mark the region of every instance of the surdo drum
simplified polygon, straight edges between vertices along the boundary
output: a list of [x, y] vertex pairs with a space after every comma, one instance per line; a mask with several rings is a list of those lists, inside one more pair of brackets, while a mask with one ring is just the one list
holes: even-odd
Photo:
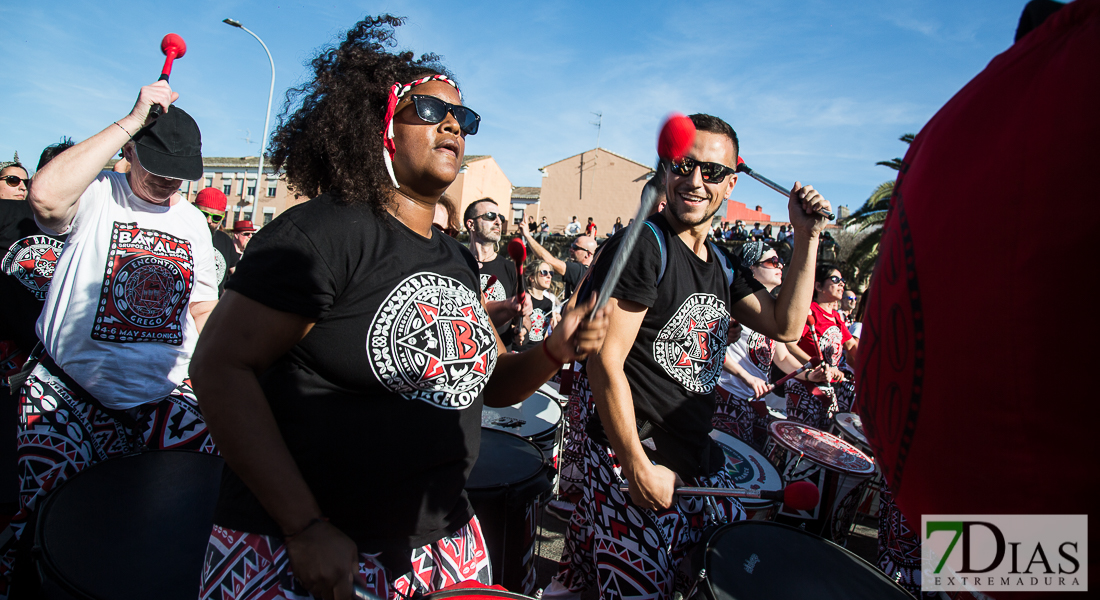
[[106, 460], [78, 473], [47, 496], [38, 516], [33, 549], [45, 596], [50, 599], [124, 599], [193, 600], [197, 593], [224, 464], [220, 456], [180, 450], [160, 450]]
[[768, 457], [779, 468], [783, 479], [788, 483], [805, 480], [815, 484], [821, 492], [818, 505], [810, 511], [793, 511], [785, 505], [780, 508], [775, 521], [799, 527], [837, 543], [844, 543], [863, 493], [862, 486], [875, 471], [874, 461], [852, 445], [831, 434], [799, 423], [788, 421], [776, 421], [769, 426], [772, 443]]
[[[863, 429], [861, 417], [855, 413], [839, 413], [834, 416], [834, 421], [832, 430], [837, 436], [854, 445], [869, 456], [873, 458], [873, 453], [868, 442]], [[874, 517], [878, 516], [880, 508], [879, 494], [885, 486], [885, 482], [877, 463], [875, 473], [865, 486], [865, 491], [858, 505], [858, 512]]]
[[536, 520], [540, 507], [539, 498], [552, 488], [551, 474], [543, 453], [534, 443], [514, 434], [489, 428], [483, 427], [478, 461], [474, 466], [465, 488], [470, 501], [479, 520], [493, 569], [493, 582], [517, 592], [530, 593], [534, 590], [536, 580], [534, 553], [536, 534]]
[[876, 568], [848, 550], [799, 529], [776, 523], [757, 521], [739, 521], [724, 526], [715, 531], [707, 541], [703, 561], [703, 576], [696, 586], [693, 598], [709, 600], [747, 600], [770, 599], [797, 600], [894, 600], [913, 599], [910, 595]]
[[512, 406], [498, 408], [485, 406], [482, 412], [482, 426], [514, 434], [529, 440], [539, 447], [550, 464], [556, 464], [563, 413], [561, 405], [553, 391], [545, 387], [520, 403]]
[[[721, 448], [725, 457], [725, 468], [739, 488], [753, 490], [780, 491], [784, 484], [777, 469], [765, 457], [743, 441], [718, 430], [712, 430], [710, 436]], [[740, 499], [749, 520], [773, 520], [779, 505], [774, 500], [742, 498]]]

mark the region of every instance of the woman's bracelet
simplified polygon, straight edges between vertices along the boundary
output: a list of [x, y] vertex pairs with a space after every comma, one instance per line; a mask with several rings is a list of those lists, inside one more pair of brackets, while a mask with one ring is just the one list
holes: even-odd
[[128, 132], [123, 126], [116, 121], [114, 124], [124, 131], [128, 136], [128, 137], [132, 139], [133, 135]]
[[305, 526], [298, 531], [294, 533], [285, 535], [283, 540], [287, 541], [296, 536], [300, 535], [306, 531], [314, 525], [318, 523], [325, 522], [329, 522], [329, 519], [326, 517], [315, 517], [308, 522]]
[[564, 365], [566, 362], [553, 355], [548, 348], [548, 344], [545, 339], [542, 344], [540, 344], [541, 347], [546, 356], [553, 362], [559, 365]]

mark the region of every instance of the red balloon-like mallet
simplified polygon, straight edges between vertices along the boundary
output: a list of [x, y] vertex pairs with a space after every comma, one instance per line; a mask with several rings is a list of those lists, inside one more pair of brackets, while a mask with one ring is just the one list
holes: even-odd
[[168, 33], [162, 40], [161, 45], [161, 49], [166, 58], [159, 80], [163, 80], [168, 81], [170, 76], [174, 60], [178, 58], [182, 58], [186, 52], [186, 44], [182, 37], [174, 33]]
[[678, 113], [671, 113], [666, 120], [660, 131], [657, 146], [658, 155], [662, 158], [675, 160], [684, 156], [690, 149], [694, 142], [696, 129], [690, 118]]
[[525, 262], [527, 252], [524, 242], [518, 238], [514, 238], [507, 244], [507, 251], [510, 257], [516, 265], [517, 275], [517, 282], [516, 295], [520, 302], [524, 301], [525, 297], [523, 277], [523, 266]]
[[[186, 44], [180, 35], [173, 33], [169, 33], [162, 39], [161, 48], [166, 57], [162, 72], [158, 80], [169, 81], [174, 59], [181, 58], [186, 54]], [[158, 104], [154, 104], [150, 109], [149, 114], [153, 118], [161, 115], [163, 111], [162, 107]]]

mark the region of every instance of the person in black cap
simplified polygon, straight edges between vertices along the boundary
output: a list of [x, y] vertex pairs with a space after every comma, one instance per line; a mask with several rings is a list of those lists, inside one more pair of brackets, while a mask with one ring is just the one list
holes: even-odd
[[[28, 545], [23, 533], [43, 495], [79, 471], [111, 457], [129, 454], [140, 448], [214, 451], [186, 376], [192, 351], [206, 317], [217, 301], [217, 283], [211, 234], [201, 212], [177, 193], [182, 182], [202, 177], [201, 136], [193, 117], [171, 103], [178, 97], [164, 81], [143, 87], [130, 114], [56, 157], [35, 175], [28, 198], [38, 224], [48, 233], [68, 234], [66, 249], [59, 259], [36, 330], [41, 343], [22, 372], [27, 376], [20, 389], [22, 412], [19, 435], [20, 506], [7, 531], [0, 535], [0, 598], [22, 594], [12, 578], [20, 579]], [[131, 168], [129, 174], [102, 171], [104, 164], [121, 149]], [[153, 104], [163, 107], [163, 115], [147, 122]]]

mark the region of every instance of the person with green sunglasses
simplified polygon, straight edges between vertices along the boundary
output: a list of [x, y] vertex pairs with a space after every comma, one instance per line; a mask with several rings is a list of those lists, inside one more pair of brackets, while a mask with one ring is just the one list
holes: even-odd
[[240, 257], [236, 250], [234, 239], [222, 230], [226, 215], [228, 201], [226, 195], [220, 190], [212, 187], [208, 187], [201, 190], [196, 197], [194, 204], [204, 216], [210, 229], [215, 250], [215, 261], [219, 298], [224, 291], [226, 282], [235, 269]]

